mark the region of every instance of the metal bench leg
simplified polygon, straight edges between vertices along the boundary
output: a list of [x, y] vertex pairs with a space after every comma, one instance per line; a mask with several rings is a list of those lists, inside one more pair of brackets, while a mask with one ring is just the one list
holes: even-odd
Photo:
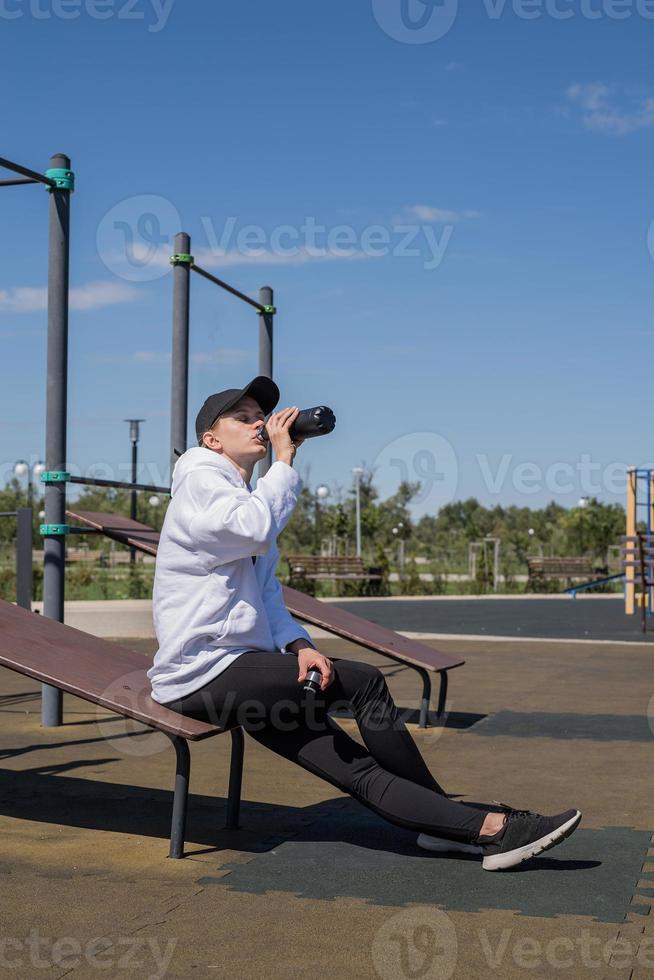
[[437, 712], [437, 718], [442, 718], [445, 711], [446, 702], [448, 687], [448, 675], [446, 670], [440, 671], [440, 685]]
[[169, 857], [177, 859], [183, 858], [190, 772], [190, 752], [186, 739], [166, 733], [171, 740], [176, 750], [176, 770], [171, 831]]
[[238, 829], [241, 793], [244, 751], [244, 735], [243, 730], [241, 726], [231, 729], [232, 743], [227, 810], [226, 829]]
[[431, 679], [427, 670], [421, 667], [414, 665], [409, 665], [418, 672], [422, 679], [423, 685], [423, 690], [420, 705], [418, 728], [423, 728], [427, 727], [429, 720], [429, 708], [431, 693]]
[[[421, 676], [423, 683], [423, 691], [420, 706], [419, 720], [418, 727], [423, 728], [427, 727], [429, 723], [429, 708], [431, 696], [431, 677], [426, 669], [413, 665], [411, 665]], [[448, 686], [448, 679], [447, 670], [439, 671], [440, 681], [440, 685], [437, 712], [437, 718], [442, 719], [445, 709]]]

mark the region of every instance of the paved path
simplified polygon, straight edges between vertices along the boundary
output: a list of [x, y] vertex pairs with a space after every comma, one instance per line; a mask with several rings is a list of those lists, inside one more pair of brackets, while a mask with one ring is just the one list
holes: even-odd
[[[433, 645], [466, 655], [466, 664], [452, 673], [446, 727], [410, 731], [434, 774], [448, 790], [470, 799], [499, 800], [552, 812], [574, 804], [584, 811], [583, 825], [570, 841], [517, 872], [497, 875], [482, 872], [476, 859], [438, 857], [415, 847], [416, 833], [391, 825], [314, 775], [279, 758], [247, 736], [241, 829], [224, 831], [230, 740], [222, 737], [193, 745], [186, 859], [167, 859], [174, 753], [166, 738], [66, 694], [64, 726], [40, 727], [40, 685], [13, 672], [0, 669], [0, 846], [2, 935], [0, 977], [88, 979], [103, 975], [113, 978], [245, 978], [249, 980], [350, 980], [526, 980], [531, 978], [649, 980], [654, 974], [654, 849], [654, 798], [651, 791], [653, 660], [651, 649], [638, 643], [609, 646], [563, 642], [480, 642], [468, 639], [449, 639]], [[382, 667], [397, 704], [414, 718], [420, 690], [414, 672], [332, 639], [320, 645], [330, 655], [365, 659]], [[130, 643], [150, 659], [152, 640]], [[358, 740], [355, 722], [341, 717], [338, 723]]]
[[649, 634], [640, 633], [640, 616], [625, 617], [622, 597], [604, 599], [536, 598], [527, 597], [482, 599], [476, 598], [439, 599], [423, 598], [417, 601], [410, 599], [397, 599], [341, 601], [337, 604], [373, 621], [400, 631], [437, 634], [568, 639], [603, 641], [654, 642], [654, 616], [648, 620]]

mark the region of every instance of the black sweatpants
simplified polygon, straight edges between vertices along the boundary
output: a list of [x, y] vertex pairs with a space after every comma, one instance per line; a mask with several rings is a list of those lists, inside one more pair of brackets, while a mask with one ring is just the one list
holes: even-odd
[[[254, 740], [342, 790], [392, 823], [415, 831], [470, 843], [477, 835], [490, 808], [450, 800], [430, 772], [397, 710], [380, 669], [369, 664], [331, 657], [335, 677], [326, 690], [308, 694], [297, 680], [299, 671], [297, 656], [255, 651], [240, 655], [228, 668], [197, 691], [165, 705], [181, 714], [226, 726], [240, 724]], [[328, 708], [351, 707], [366, 747], [351, 738], [328, 716]]]

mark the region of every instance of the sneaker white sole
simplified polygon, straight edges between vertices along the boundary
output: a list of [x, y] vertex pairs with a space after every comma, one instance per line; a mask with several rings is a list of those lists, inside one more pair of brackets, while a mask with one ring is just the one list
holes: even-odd
[[479, 846], [432, 836], [424, 834], [419, 834], [417, 841], [417, 845], [426, 850], [443, 853], [460, 853], [480, 855], [483, 849]]
[[515, 866], [555, 846], [571, 835], [578, 825], [582, 815], [580, 811], [576, 811], [576, 815], [549, 834], [524, 846], [507, 852], [484, 857], [482, 864], [483, 869], [489, 871], [501, 870]]

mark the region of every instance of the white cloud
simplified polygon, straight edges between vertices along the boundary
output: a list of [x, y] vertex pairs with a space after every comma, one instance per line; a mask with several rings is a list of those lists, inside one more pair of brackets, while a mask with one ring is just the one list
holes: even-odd
[[[192, 352], [189, 356], [189, 362], [194, 365], [200, 367], [207, 365], [229, 365], [241, 363], [252, 356], [252, 351], [233, 347], [221, 347], [213, 350]], [[129, 365], [130, 364], [169, 365], [171, 361], [171, 351], [142, 350], [120, 355], [94, 355], [93, 360], [96, 362]]]
[[70, 291], [70, 305], [73, 310], [88, 310], [116, 304], [136, 301], [141, 294], [139, 290], [125, 283], [106, 281], [94, 281], [79, 287], [72, 287]]
[[190, 362], [198, 366], [220, 364], [237, 364], [251, 357], [253, 352], [244, 349], [224, 347], [212, 351], [200, 352], [195, 352], [190, 355]]
[[[70, 291], [70, 308], [76, 310], [90, 310], [118, 303], [133, 302], [139, 295], [138, 291], [125, 283], [105, 281], [94, 281], [78, 287], [72, 287]], [[17, 287], [7, 290], [0, 290], [0, 312], [24, 313], [41, 312], [47, 310], [47, 289], [43, 287]]]
[[586, 128], [612, 135], [624, 135], [645, 128], [654, 127], [654, 98], [649, 97], [636, 101], [632, 99], [630, 104], [626, 105], [624, 96], [621, 101], [618, 93], [603, 83], [575, 83], [568, 88], [566, 94], [569, 101], [579, 107], [583, 124]]
[[0, 339], [16, 339], [23, 338], [27, 336], [32, 337], [46, 337], [46, 329], [17, 329], [0, 329]]
[[[293, 248], [284, 246], [284, 251], [276, 252], [268, 247], [253, 248], [246, 250], [213, 248], [204, 246], [193, 248], [195, 263], [206, 270], [218, 272], [223, 269], [239, 266], [294, 266], [321, 261], [332, 261], [363, 260], [375, 257], [356, 249], [356, 245], [352, 246], [352, 250], [307, 247], [299, 245]], [[136, 243], [130, 246], [130, 256], [133, 261], [142, 262], [147, 261], [148, 266], [156, 268], [170, 268], [171, 247], [164, 245], [153, 254], [146, 246], [141, 247]], [[124, 253], [115, 252], [106, 257], [106, 263], [111, 267], [125, 263], [127, 258]]]
[[479, 212], [471, 210], [458, 211], [431, 207], [432, 206], [421, 204], [410, 207], [411, 214], [423, 221], [438, 223], [445, 223], [449, 224], [456, 223], [462, 220], [477, 218], [481, 216]]

